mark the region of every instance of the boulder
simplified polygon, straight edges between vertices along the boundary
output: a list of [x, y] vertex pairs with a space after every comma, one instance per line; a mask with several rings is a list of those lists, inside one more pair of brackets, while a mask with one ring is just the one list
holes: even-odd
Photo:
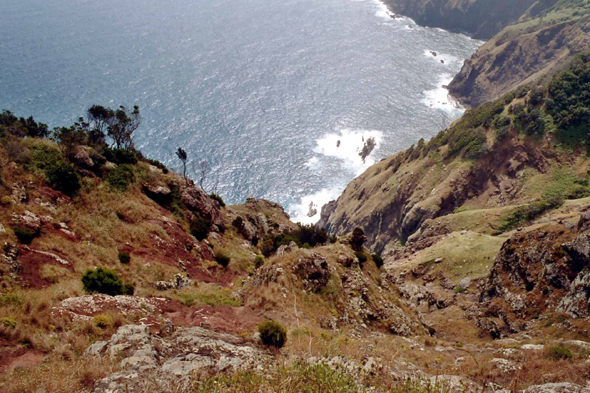
[[302, 279], [305, 288], [314, 292], [317, 292], [327, 284], [331, 275], [331, 271], [326, 259], [319, 254], [309, 251], [305, 256], [301, 257], [293, 267], [293, 272]]
[[86, 168], [92, 168], [95, 164], [91, 157], [90, 152], [91, 148], [84, 146], [76, 146], [70, 158], [73, 162], [75, 164], [81, 167]]
[[590, 211], [587, 211], [582, 213], [579, 219], [577, 226], [577, 230], [580, 232], [586, 232], [590, 230]]
[[167, 290], [172, 289], [181, 290], [192, 285], [193, 285], [194, 281], [182, 274], [178, 273], [169, 281], [158, 281], [155, 285], [156, 289], [161, 290]]
[[113, 358], [121, 359], [121, 370], [98, 381], [95, 385], [93, 393], [118, 393], [156, 391], [164, 391], [157, 389], [165, 386], [178, 388], [184, 384], [189, 387], [188, 378], [210, 370], [227, 371], [261, 370], [268, 365], [271, 359], [266, 350], [245, 342], [241, 337], [219, 333], [199, 327], [180, 328], [169, 337], [163, 338], [151, 334], [149, 328], [144, 325], [127, 325], [119, 328], [109, 341], [94, 343], [85, 353], [90, 356], [109, 356]]
[[525, 391], [525, 393], [590, 393], [590, 388], [570, 383], [550, 383], [548, 384], [539, 385], [535, 385], [528, 387]]
[[225, 221], [217, 202], [212, 199], [202, 190], [192, 185], [185, 185], [180, 188], [181, 201], [190, 212], [198, 215], [210, 221], [214, 225], [218, 227], [220, 231], [225, 231]]

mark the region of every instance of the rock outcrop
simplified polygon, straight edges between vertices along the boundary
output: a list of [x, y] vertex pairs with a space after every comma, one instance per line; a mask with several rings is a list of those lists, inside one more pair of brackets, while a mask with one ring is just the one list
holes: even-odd
[[168, 337], [164, 338], [151, 334], [148, 325], [127, 325], [119, 328], [109, 341], [97, 342], [87, 349], [87, 356], [105, 356], [121, 359], [122, 370], [106, 377], [96, 383], [93, 393], [121, 393], [150, 391], [155, 388], [183, 384], [189, 387], [188, 378], [210, 370], [225, 371], [264, 370], [271, 358], [266, 350], [245, 342], [242, 338], [197, 327], [187, 328], [180, 328]]
[[538, 316], [548, 309], [564, 312], [575, 318], [585, 318], [590, 316], [590, 250], [588, 246], [590, 238], [587, 233], [570, 232], [562, 225], [553, 225], [545, 228], [522, 232], [518, 232], [505, 242], [495, 261], [490, 275], [482, 289], [480, 301], [483, 302], [514, 329], [514, 321], [524, 321]]
[[464, 1], [442, 0], [384, 0], [390, 9], [395, 12], [413, 18], [418, 24], [428, 26], [441, 28], [456, 32], [467, 33], [479, 39], [488, 39], [510, 24], [518, 20], [537, 0], [480, 0]]

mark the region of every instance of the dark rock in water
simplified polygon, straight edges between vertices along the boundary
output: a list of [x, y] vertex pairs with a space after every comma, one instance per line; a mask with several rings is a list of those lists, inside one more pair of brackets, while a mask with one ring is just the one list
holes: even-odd
[[364, 143], [364, 145], [359, 155], [362, 159], [364, 163], [366, 159], [369, 156], [376, 146], [376, 142], [374, 137], [369, 137]]

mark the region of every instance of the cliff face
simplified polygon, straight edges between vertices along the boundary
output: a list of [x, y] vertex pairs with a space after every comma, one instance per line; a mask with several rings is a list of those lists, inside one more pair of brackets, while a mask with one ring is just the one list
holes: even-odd
[[395, 12], [412, 17], [420, 24], [470, 34], [475, 38], [489, 40], [464, 65], [462, 69], [449, 86], [450, 93], [467, 106], [474, 107], [498, 98], [521, 85], [537, 82], [543, 75], [551, 74], [565, 65], [575, 55], [590, 49], [590, 5], [570, 0], [385, 0], [389, 7]]
[[[396, 247], [398, 242], [412, 244], [423, 243], [422, 235], [428, 231], [429, 236], [448, 233], [448, 229], [431, 225], [430, 220], [462, 211], [481, 211], [486, 209], [514, 207], [521, 204], [542, 203], [537, 206], [530, 205], [533, 212], [538, 206], [541, 212], [553, 203], [548, 201], [555, 197], [579, 196], [575, 188], [583, 194], [588, 194], [585, 169], [590, 163], [580, 148], [588, 134], [587, 117], [576, 117], [588, 104], [584, 98], [587, 88], [584, 82], [590, 67], [586, 57], [582, 56], [564, 72], [559, 73], [544, 86], [529, 90], [523, 89], [469, 111], [449, 128], [427, 143], [422, 140], [407, 150], [379, 162], [353, 181], [339, 198], [323, 207], [319, 225], [325, 227], [330, 234], [348, 234], [357, 226], [363, 228], [373, 250], [379, 252]], [[486, 218], [489, 233], [503, 231], [510, 226], [492, 222]], [[520, 212], [529, 220], [528, 212]], [[499, 215], [509, 212], [493, 212]]]
[[509, 0], [386, 0], [385, 2], [394, 12], [408, 16], [414, 19], [418, 24], [446, 29], [451, 31], [467, 33], [478, 39], [489, 39], [508, 25], [517, 21], [537, 0], [521, 0], [517, 1]]
[[564, 66], [573, 56], [590, 49], [590, 18], [586, 17], [579, 19], [570, 19], [560, 20], [550, 23], [541, 22], [541, 19], [530, 20], [508, 27], [485, 44], [466, 62], [460, 72], [449, 85], [449, 92], [463, 103], [475, 108], [483, 103], [497, 98], [522, 85], [535, 82], [544, 76], [552, 73]]

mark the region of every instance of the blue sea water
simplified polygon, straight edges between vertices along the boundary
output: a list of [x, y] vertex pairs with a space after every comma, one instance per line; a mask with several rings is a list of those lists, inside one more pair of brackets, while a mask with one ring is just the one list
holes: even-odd
[[[208, 191], [215, 189], [228, 203], [238, 203], [253, 195], [282, 203], [297, 221], [312, 222], [320, 217], [306, 215], [311, 202], [318, 206], [338, 196], [348, 182], [371, 164], [424, 138], [430, 138], [463, 112], [448, 100], [443, 87], [482, 42], [438, 29], [418, 27], [410, 18], [391, 19], [382, 3], [371, 0], [4, 0], [0, 2], [0, 108], [56, 126], [72, 124], [92, 104], [140, 106], [143, 122], [136, 135], [136, 144], [145, 154], [177, 169], [180, 163], [173, 153], [181, 146], [195, 165], [206, 159], [212, 168], [205, 182]], [[377, 147], [364, 163], [357, 153], [368, 137], [376, 138]]]

